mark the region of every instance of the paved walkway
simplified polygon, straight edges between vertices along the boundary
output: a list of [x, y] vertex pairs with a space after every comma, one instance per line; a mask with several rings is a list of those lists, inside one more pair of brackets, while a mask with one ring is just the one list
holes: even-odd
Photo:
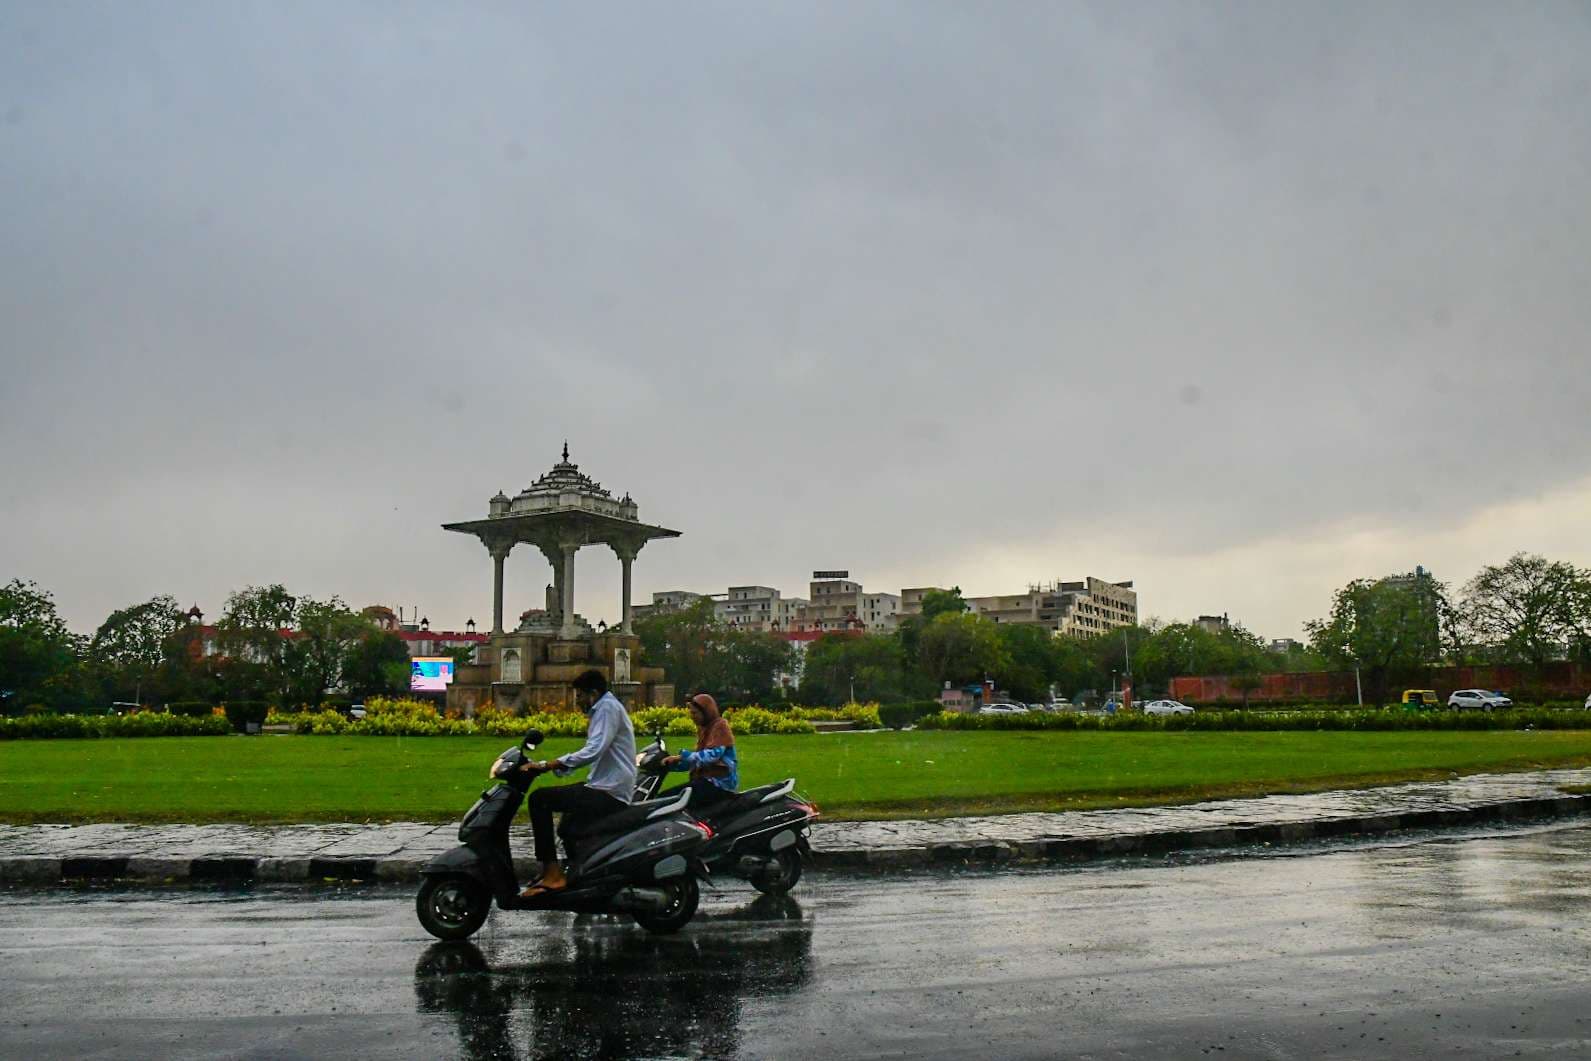
[[[816, 868], [892, 867], [944, 863], [1097, 859], [1125, 854], [1283, 843], [1311, 839], [1591, 814], [1591, 797], [1563, 793], [1563, 785], [1591, 785], [1591, 768], [1510, 774], [1479, 775], [1369, 789], [1216, 801], [1169, 807], [986, 816], [925, 821], [817, 822], [811, 836]], [[0, 882], [47, 884], [89, 877], [152, 880], [254, 879], [259, 881], [414, 880], [430, 857], [456, 844], [456, 824], [391, 823], [270, 826], [226, 825], [141, 826], [120, 824], [0, 826]]]

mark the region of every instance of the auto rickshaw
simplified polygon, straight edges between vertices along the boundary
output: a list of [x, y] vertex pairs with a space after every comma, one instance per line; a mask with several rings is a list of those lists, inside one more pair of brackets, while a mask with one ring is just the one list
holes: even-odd
[[1405, 710], [1420, 710], [1435, 709], [1441, 707], [1442, 703], [1436, 692], [1430, 689], [1418, 690], [1403, 690], [1402, 697], [1402, 705]]

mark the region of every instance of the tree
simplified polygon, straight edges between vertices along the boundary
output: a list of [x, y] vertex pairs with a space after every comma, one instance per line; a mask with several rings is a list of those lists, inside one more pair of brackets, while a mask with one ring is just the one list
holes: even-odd
[[776, 676], [793, 668], [795, 651], [788, 641], [769, 633], [729, 629], [723, 629], [712, 645], [708, 657], [705, 679], [709, 691], [730, 702], [751, 703], [767, 702], [774, 697]]
[[1591, 572], [1562, 561], [1549, 561], [1542, 556], [1518, 553], [1502, 565], [1486, 566], [1466, 584], [1458, 611], [1467, 634], [1486, 647], [1497, 661], [1537, 667], [1591, 641]]
[[820, 637], [806, 649], [799, 694], [804, 703], [815, 705], [837, 705], [849, 701], [853, 694], [857, 700], [888, 702], [931, 696], [935, 685], [917, 675], [908, 665], [900, 638], [888, 635], [852, 635], [835, 633]]
[[52, 596], [30, 581], [14, 579], [0, 588], [0, 710], [8, 711], [37, 702], [56, 703], [69, 696], [83, 647], [82, 639], [69, 631], [57, 613]]
[[337, 596], [323, 602], [307, 597], [297, 603], [297, 627], [295, 635], [288, 639], [278, 674], [278, 683], [288, 703], [318, 704], [326, 692], [343, 686], [345, 669], [362, 639], [375, 628], [369, 619], [350, 610]]
[[[173, 597], [161, 594], [145, 602], [116, 610], [99, 626], [89, 643], [88, 654], [113, 699], [131, 695], [133, 702], [141, 703], [145, 691], [155, 692], [155, 679], [164, 672], [169, 676], [186, 663], [186, 643], [178, 636], [187, 625], [187, 618]], [[169, 688], [159, 692], [169, 694]]]
[[1444, 585], [1428, 575], [1412, 578], [1401, 576], [1378, 580], [1358, 579], [1337, 591], [1329, 617], [1305, 624], [1313, 648], [1334, 665], [1358, 667], [1368, 677], [1373, 701], [1379, 706], [1386, 703], [1389, 679], [1396, 673], [1418, 670], [1438, 659], [1441, 653], [1441, 617], [1449, 612]]
[[292, 629], [298, 619], [298, 600], [279, 584], [263, 587], [247, 587], [228, 596], [218, 628], [218, 647], [225, 658], [218, 664], [227, 696], [233, 700], [282, 699], [292, 694], [291, 668], [287, 656]]
[[974, 614], [947, 612], [939, 615], [924, 627], [919, 644], [919, 664], [922, 673], [937, 683], [948, 681], [956, 686], [998, 676], [1010, 666], [1011, 658], [1000, 636], [996, 622]]
[[[360, 698], [401, 693], [410, 689], [411, 658], [404, 640], [395, 633], [372, 627], [362, 633], [349, 652], [343, 668], [343, 683], [351, 696]], [[473, 652], [472, 648], [463, 651], [467, 661]], [[454, 652], [455, 666], [459, 664], [459, 654]]]
[[922, 631], [941, 614], [960, 614], [969, 610], [969, 606], [963, 597], [959, 587], [953, 587], [949, 590], [930, 589], [925, 592], [921, 604], [921, 613], [901, 618], [897, 625], [896, 635], [904, 652], [905, 658], [909, 663], [917, 663]]
[[641, 642], [642, 658], [652, 665], [661, 666], [675, 687], [676, 696], [683, 697], [703, 688], [709, 671], [708, 659], [721, 628], [716, 618], [714, 601], [703, 597], [676, 611], [654, 615], [635, 623], [635, 631]]
[[1028, 623], [996, 624], [997, 636], [1008, 658], [1008, 663], [998, 676], [1001, 684], [1020, 701], [1036, 701], [1048, 698], [1051, 685], [1062, 676], [1062, 658], [1056, 635], [1045, 626]]

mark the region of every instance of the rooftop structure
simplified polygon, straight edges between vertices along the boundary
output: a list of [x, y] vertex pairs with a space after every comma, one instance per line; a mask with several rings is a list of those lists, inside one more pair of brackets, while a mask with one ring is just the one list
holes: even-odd
[[504, 562], [514, 546], [527, 543], [541, 552], [553, 569], [554, 583], [545, 609], [525, 621], [538, 629], [555, 630], [564, 640], [573, 640], [587, 631], [577, 615], [574, 601], [575, 553], [587, 545], [605, 545], [612, 549], [623, 567], [621, 632], [631, 633], [632, 565], [641, 548], [652, 539], [679, 537], [679, 531], [640, 522], [636, 503], [627, 494], [619, 500], [570, 461], [566, 442], [559, 463], [511, 499], [500, 491], [489, 500], [487, 518], [442, 525], [443, 529], [476, 536], [494, 559], [493, 635], [503, 633]]

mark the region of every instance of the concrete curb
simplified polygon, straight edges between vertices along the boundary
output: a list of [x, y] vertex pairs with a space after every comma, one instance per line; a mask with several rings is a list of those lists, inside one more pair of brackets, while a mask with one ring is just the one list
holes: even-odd
[[[1314, 820], [1220, 825], [1214, 827], [1151, 829], [1090, 836], [1054, 836], [1036, 839], [969, 841], [823, 849], [820, 835], [812, 853], [812, 870], [855, 873], [880, 872], [916, 867], [1075, 864], [1127, 856], [1144, 856], [1186, 851], [1289, 845], [1308, 841], [1491, 824], [1528, 822], [1591, 815], [1591, 796], [1565, 794], [1492, 801], [1469, 806], [1323, 817]], [[191, 858], [85, 853], [70, 858], [28, 854], [0, 856], [0, 885], [48, 886], [86, 881], [127, 881], [153, 883], [224, 881], [275, 883], [403, 883], [417, 881], [428, 858], [404, 851], [391, 856], [262, 857], [222, 854]], [[529, 870], [529, 860], [516, 860], [522, 873]]]
[[861, 870], [933, 865], [961, 866], [1012, 863], [1078, 863], [1127, 856], [1154, 855], [1184, 851], [1285, 845], [1308, 841], [1491, 824], [1540, 821], [1591, 814], [1591, 796], [1567, 795], [1515, 799], [1458, 808], [1391, 812], [1300, 821], [1206, 828], [1153, 830], [1092, 837], [1059, 837], [1041, 840], [943, 843], [923, 846], [826, 851], [814, 848], [813, 869]]

